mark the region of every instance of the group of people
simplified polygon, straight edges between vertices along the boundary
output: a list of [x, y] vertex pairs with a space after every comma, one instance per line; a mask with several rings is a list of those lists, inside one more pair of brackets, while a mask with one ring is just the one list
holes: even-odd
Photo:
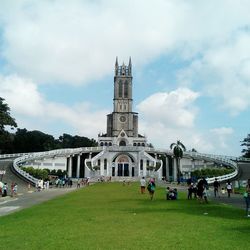
[[[149, 193], [150, 199], [153, 200], [154, 195], [156, 187], [155, 178], [150, 178], [147, 184], [145, 177], [142, 177], [140, 181], [141, 194], [144, 194], [146, 191], [146, 186]], [[167, 187], [166, 190], [166, 199], [169, 200], [176, 200], [178, 196], [177, 189], [175, 188], [173, 189], [169, 187]]]
[[[197, 184], [192, 182], [190, 181], [192, 180], [188, 180], [187, 185], [188, 183], [188, 195], [187, 197], [188, 199], [197, 198], [201, 201], [205, 201], [207, 204], [208, 200], [209, 192], [209, 187], [207, 182], [205, 178], [203, 176], [198, 182]], [[224, 193], [225, 195], [226, 191], [229, 198], [231, 197], [232, 190], [233, 192], [232, 183], [229, 181], [227, 182], [225, 187], [226, 188], [222, 187], [220, 192], [220, 188], [220, 183], [216, 177], [215, 180], [213, 183], [213, 187], [214, 197], [220, 197], [220, 193], [223, 195]]]
[[[0, 186], [0, 196], [5, 197], [8, 195], [8, 190], [9, 188], [7, 183], [5, 182], [6, 183], [2, 183], [4, 184]], [[17, 183], [14, 183], [14, 181], [11, 185], [11, 190], [10, 188], [11, 196], [12, 197], [18, 196], [17, 195]]]
[[148, 182], [148, 185], [145, 178], [146, 177], [142, 177], [140, 181], [141, 194], [144, 194], [146, 190], [146, 185], [150, 196], [151, 201], [152, 200], [154, 195], [156, 186], [155, 181], [155, 179], [154, 178], [150, 178]]

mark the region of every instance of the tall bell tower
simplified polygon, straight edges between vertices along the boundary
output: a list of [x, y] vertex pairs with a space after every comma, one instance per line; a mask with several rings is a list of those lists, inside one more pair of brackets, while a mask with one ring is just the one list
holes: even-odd
[[113, 112], [107, 115], [107, 130], [106, 134], [98, 134], [98, 142], [100, 146], [111, 146], [115, 145], [124, 146], [147, 146], [146, 138], [138, 133], [138, 113], [132, 111], [133, 107], [132, 88], [132, 63], [130, 57], [128, 65], [123, 64], [119, 65], [117, 57], [116, 59], [115, 65], [114, 80], [114, 89], [113, 108]]
[[127, 65], [124, 64], [120, 65], [118, 63], [118, 59], [116, 58], [115, 68], [114, 85], [113, 112], [107, 116], [107, 137], [114, 137], [119, 135], [121, 131], [125, 132], [128, 137], [138, 137], [138, 114], [132, 111], [133, 100], [132, 97], [132, 68], [131, 57], [129, 60], [129, 64]]

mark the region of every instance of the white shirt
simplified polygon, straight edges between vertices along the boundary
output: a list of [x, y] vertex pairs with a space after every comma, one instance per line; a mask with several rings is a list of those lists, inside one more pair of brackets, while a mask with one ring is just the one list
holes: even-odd
[[145, 187], [146, 185], [146, 180], [145, 179], [141, 179], [140, 181], [140, 185]]

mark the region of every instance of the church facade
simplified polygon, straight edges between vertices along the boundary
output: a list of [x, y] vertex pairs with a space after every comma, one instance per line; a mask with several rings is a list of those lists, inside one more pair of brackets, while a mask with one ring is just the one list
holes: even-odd
[[107, 115], [107, 124], [106, 133], [100, 134], [98, 136], [98, 145], [104, 149], [101, 152], [90, 159], [86, 159], [86, 164], [87, 168], [95, 170], [95, 174], [103, 176], [133, 177], [146, 176], [152, 174], [152, 171], [157, 170], [159, 174], [161, 173], [162, 161], [157, 158], [157, 154], [149, 152], [152, 150], [148, 146], [146, 137], [138, 133], [138, 113], [133, 111], [133, 98], [132, 94], [133, 90], [132, 79], [132, 64], [130, 58], [128, 65], [122, 64], [120, 66], [116, 57], [114, 80], [113, 112]]

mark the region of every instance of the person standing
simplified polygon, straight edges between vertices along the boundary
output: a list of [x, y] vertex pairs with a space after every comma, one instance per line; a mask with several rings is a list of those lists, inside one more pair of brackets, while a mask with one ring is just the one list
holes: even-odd
[[155, 192], [156, 184], [155, 186], [155, 181], [152, 177], [149, 181], [148, 187], [147, 188], [149, 192], [150, 198], [152, 201]]
[[146, 181], [144, 177], [142, 177], [140, 181], [141, 194], [144, 194], [145, 193]]
[[229, 180], [226, 185], [227, 193], [228, 193], [228, 197], [229, 199], [232, 191], [232, 185]]
[[205, 187], [205, 185], [204, 178], [203, 178], [199, 180], [197, 186], [197, 195], [200, 202], [202, 202], [203, 198], [203, 194]]
[[4, 197], [8, 196], [7, 195], [8, 186], [7, 183], [4, 183], [2, 190], [2, 196]]
[[218, 197], [220, 197], [219, 194], [218, 190], [219, 191], [220, 184], [217, 179], [216, 177], [215, 180], [213, 184], [214, 188], [214, 196], [215, 198], [218, 194]]
[[16, 198], [17, 194], [17, 187], [18, 189], [17, 183], [15, 183], [13, 189], [13, 196], [15, 196]]
[[249, 212], [250, 204], [250, 179], [248, 179], [248, 184], [247, 182], [246, 189], [244, 195], [244, 197], [246, 205], [246, 216], [249, 217], [250, 217], [250, 210]]

